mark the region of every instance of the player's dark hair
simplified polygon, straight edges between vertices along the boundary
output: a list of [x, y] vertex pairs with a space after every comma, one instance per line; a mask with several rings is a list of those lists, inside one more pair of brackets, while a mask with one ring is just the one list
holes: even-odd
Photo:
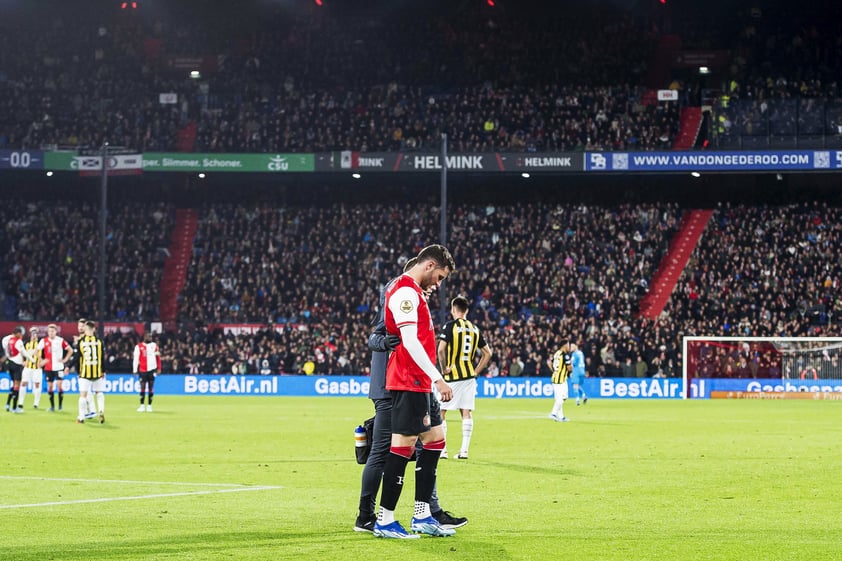
[[430, 260], [434, 261], [438, 267], [445, 268], [449, 268], [451, 273], [455, 271], [455, 263], [452, 256], [447, 248], [439, 244], [432, 244], [422, 249], [417, 256], [418, 262], [422, 262]]
[[451, 306], [454, 307], [459, 311], [463, 313], [467, 312], [469, 309], [469, 303], [466, 297], [460, 295], [455, 297], [451, 302]]

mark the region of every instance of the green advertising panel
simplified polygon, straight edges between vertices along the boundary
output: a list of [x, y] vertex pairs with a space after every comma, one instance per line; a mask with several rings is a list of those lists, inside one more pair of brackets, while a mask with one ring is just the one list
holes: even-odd
[[143, 154], [143, 172], [242, 172], [259, 173], [310, 172], [314, 171], [314, 154], [240, 154], [218, 153], [170, 153], [151, 152]]

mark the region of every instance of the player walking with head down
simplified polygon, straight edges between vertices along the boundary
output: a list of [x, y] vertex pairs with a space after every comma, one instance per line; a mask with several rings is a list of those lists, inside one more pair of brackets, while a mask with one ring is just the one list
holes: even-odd
[[[390, 452], [392, 412], [392, 396], [386, 389], [386, 370], [389, 353], [400, 344], [400, 337], [396, 335], [387, 335], [385, 323], [385, 295], [392, 283], [397, 281], [399, 277], [386, 284], [380, 295], [380, 306], [373, 321], [374, 327], [368, 339], [368, 345], [372, 352], [369, 397], [373, 402], [375, 407], [371, 450], [363, 470], [359, 508], [359, 513], [353, 530], [360, 532], [372, 532], [376, 521], [375, 508], [375, 501], [382, 479], [383, 467]], [[434, 485], [433, 492], [429, 501], [432, 515], [444, 529], [453, 529], [467, 524], [467, 518], [455, 516], [441, 507]], [[431, 424], [438, 424], [441, 414], [438, 400], [431, 400]], [[408, 271], [418, 259], [414, 257], [406, 262], [404, 271]]]
[[390, 451], [384, 466], [380, 510], [374, 529], [375, 536], [391, 538], [409, 538], [418, 536], [408, 533], [396, 519], [394, 512], [400, 497], [406, 467], [419, 436], [422, 443], [416, 469], [415, 508], [410, 527], [415, 532], [441, 536], [452, 535], [456, 531], [443, 528], [431, 514], [429, 500], [435, 480], [436, 467], [445, 443], [441, 425], [430, 426], [430, 402], [433, 384], [445, 402], [452, 398], [452, 390], [435, 366], [436, 352], [434, 325], [423, 291], [438, 286], [456, 267], [449, 251], [441, 245], [431, 245], [423, 249], [418, 255], [416, 264], [387, 289], [385, 303], [387, 333], [400, 336], [401, 341], [390, 356], [387, 366], [386, 387], [392, 394], [392, 434]]

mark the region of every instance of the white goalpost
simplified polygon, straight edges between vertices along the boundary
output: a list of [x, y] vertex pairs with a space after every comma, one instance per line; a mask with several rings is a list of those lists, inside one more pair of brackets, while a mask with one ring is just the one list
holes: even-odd
[[819, 399], [842, 400], [842, 337], [745, 337], [687, 336], [683, 338], [682, 369], [684, 398], [708, 397], [713, 398]]

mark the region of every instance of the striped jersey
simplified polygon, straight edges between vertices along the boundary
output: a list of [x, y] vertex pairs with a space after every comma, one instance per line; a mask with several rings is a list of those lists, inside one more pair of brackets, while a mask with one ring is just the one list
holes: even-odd
[[2, 340], [2, 345], [5, 356], [12, 362], [19, 366], [23, 366], [25, 357], [28, 353], [25, 349], [22, 339], [13, 334], [5, 336]]
[[31, 339], [26, 342], [24, 347], [32, 357], [25, 359], [24, 367], [28, 369], [37, 369], [41, 367], [38, 364], [41, 354], [39, 350], [39, 340], [37, 339]]
[[79, 339], [78, 343], [79, 349], [78, 374], [80, 378], [93, 379], [97, 379], [103, 377], [103, 345], [101, 340], [94, 335], [85, 335]]
[[158, 369], [158, 348], [156, 342], [140, 342], [135, 346], [133, 354], [133, 373], [139, 373], [151, 372]]
[[[432, 363], [435, 364], [436, 350], [435, 333], [431, 315], [425, 299], [419, 286], [411, 276], [404, 274], [386, 289], [385, 324], [388, 333], [399, 335], [401, 326], [414, 323], [417, 327], [417, 336]], [[432, 379], [415, 361], [402, 343], [391, 354], [387, 363], [386, 386], [387, 390], [395, 390], [432, 393]]]
[[64, 356], [71, 347], [62, 337], [57, 336], [52, 339], [48, 337], [40, 340], [38, 346], [38, 350], [43, 350], [43, 356], [42, 367], [45, 371], [54, 372], [63, 370], [65, 366], [63, 362]]
[[570, 353], [563, 349], [559, 349], [553, 356], [553, 363], [552, 384], [561, 384], [566, 383], [567, 379], [572, 367], [572, 359]]
[[444, 378], [447, 382], [470, 379], [476, 377], [474, 364], [477, 350], [485, 347], [486, 343], [478, 327], [466, 319], [457, 319], [446, 322], [438, 338], [447, 344], [446, 354], [447, 358], [447, 364], [442, 366], [452, 367], [449, 373], [444, 373]]

